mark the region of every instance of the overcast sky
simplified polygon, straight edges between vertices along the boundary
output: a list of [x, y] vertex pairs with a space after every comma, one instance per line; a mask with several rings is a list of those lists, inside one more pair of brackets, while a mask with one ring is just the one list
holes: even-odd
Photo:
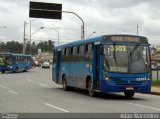
[[[104, 34], [126, 34], [137, 35], [137, 23], [139, 26], [139, 35], [146, 36], [151, 44], [160, 44], [160, 10], [159, 6], [160, 4], [160, 0], [31, 0], [33, 1], [42, 2], [57, 3], [61, 3], [63, 11], [72, 11], [76, 13], [84, 20], [85, 24], [85, 36], [86, 38]], [[16, 40], [23, 43], [23, 38], [24, 20], [28, 23], [30, 20], [34, 20], [34, 18], [29, 18], [29, 0], [0, 0], [0, 41], [5, 41]], [[32, 22], [32, 33], [41, 27], [48, 27], [50, 28], [45, 28], [38, 31], [32, 35], [32, 41], [36, 41], [36, 42], [40, 41], [51, 40], [57, 43], [58, 35], [58, 31], [60, 36], [60, 43], [63, 43], [71, 41], [81, 39], [81, 32], [80, 30], [82, 23], [75, 15], [63, 13], [62, 20], [38, 19]], [[25, 37], [28, 38], [29, 36], [29, 25], [27, 23]]]

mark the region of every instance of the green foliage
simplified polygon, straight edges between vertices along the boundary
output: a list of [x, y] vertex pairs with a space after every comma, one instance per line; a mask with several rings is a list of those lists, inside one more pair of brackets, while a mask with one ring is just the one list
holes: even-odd
[[[41, 49], [43, 53], [44, 52], [52, 52], [53, 44], [54, 43], [50, 40], [48, 41], [44, 41], [37, 44], [34, 42], [30, 45], [29, 42], [27, 42], [26, 47], [26, 54], [30, 54], [30, 51], [32, 55], [36, 55], [38, 53], [38, 49]], [[20, 43], [16, 41], [9, 41], [5, 43], [6, 42], [1, 42], [0, 40], [0, 54], [1, 52], [8, 53], [22, 53], [23, 49], [23, 43]]]
[[152, 85], [155, 86], [160, 86], [160, 80], [152, 80]]

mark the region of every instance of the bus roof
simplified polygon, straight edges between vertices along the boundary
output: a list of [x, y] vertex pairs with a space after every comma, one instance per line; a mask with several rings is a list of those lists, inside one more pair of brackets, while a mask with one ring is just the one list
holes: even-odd
[[30, 56], [32, 55], [25, 54], [21, 54], [9, 53], [0, 53], [0, 55], [7, 55], [20, 56]]
[[[94, 37], [87, 39], [83, 39], [75, 41], [60, 45], [55, 47], [55, 49], [65, 48], [66, 47], [70, 47], [82, 44], [91, 43], [95, 42], [102, 41], [104, 37], [119, 36], [135, 37], [137, 37], [142, 38], [146, 40], [147, 40], [147, 38], [143, 36], [132, 35], [122, 34], [114, 34], [112, 35], [103, 35], [95, 37]], [[147, 43], [149, 42], [147, 41], [146, 41]]]
[[71, 46], [78, 45], [91, 42], [92, 43], [93, 42], [100, 41], [100, 38], [102, 38], [102, 36], [98, 36], [96, 37], [87, 39], [83, 39], [71, 42], [57, 46], [54, 48], [57, 49]]

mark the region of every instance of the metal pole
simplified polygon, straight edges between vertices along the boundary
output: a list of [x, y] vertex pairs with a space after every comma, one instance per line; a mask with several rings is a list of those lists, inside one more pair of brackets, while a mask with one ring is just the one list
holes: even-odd
[[58, 32], [58, 46], [59, 44], [59, 30]]
[[51, 28], [49, 29], [54, 29], [58, 34], [58, 46], [59, 44], [59, 31], [55, 28]]
[[24, 29], [23, 42], [23, 54], [25, 54], [26, 41], [25, 37], [25, 33], [26, 21], [24, 21]]
[[57, 12], [70, 13], [76, 15], [81, 21], [82, 22], [81, 31], [82, 34], [81, 39], [84, 39], [85, 37], [85, 25], [83, 20], [79, 15], [74, 12], [68, 11], [62, 11], [54, 10], [50, 10], [38, 9], [30, 8], [30, 10], [38, 11], [42, 11], [53, 12]]
[[31, 47], [32, 44], [31, 41], [32, 43], [31, 39], [32, 41], [31, 37], [32, 33], [31, 35], [31, 26], [32, 22], [38, 19], [39, 18], [35, 19], [31, 21], [30, 22], [30, 55], [31, 53]]
[[30, 22], [30, 55], [31, 53], [31, 20]]
[[58, 12], [71, 13], [75, 15], [81, 20], [82, 24], [81, 29], [81, 35], [82, 33], [81, 38], [82, 39], [86, 38], [85, 37], [85, 25], [83, 20], [79, 15], [74, 12], [68, 11], [60, 11]]

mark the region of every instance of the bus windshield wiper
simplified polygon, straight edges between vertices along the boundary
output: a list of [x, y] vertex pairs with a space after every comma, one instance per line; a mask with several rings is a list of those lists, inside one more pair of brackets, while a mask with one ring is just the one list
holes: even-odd
[[140, 44], [140, 43], [136, 43], [138, 44], [132, 49], [134, 50], [130, 53], [131, 57], [139, 46]]
[[116, 44], [115, 42], [113, 45], [114, 48], [113, 57], [115, 61], [115, 65], [117, 66], [117, 62], [116, 55], [116, 46], [115, 48]]

